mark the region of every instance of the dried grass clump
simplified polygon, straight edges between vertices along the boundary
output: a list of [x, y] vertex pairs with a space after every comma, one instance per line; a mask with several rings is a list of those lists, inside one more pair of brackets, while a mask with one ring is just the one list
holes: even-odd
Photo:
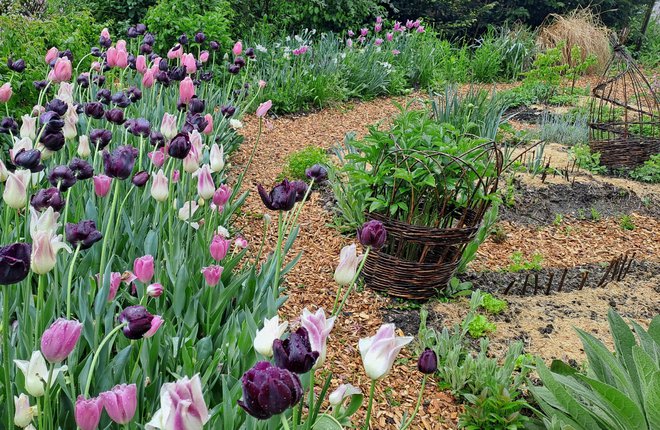
[[565, 63], [570, 65], [571, 50], [574, 45], [580, 46], [583, 60], [590, 55], [594, 55], [598, 61], [586, 71], [591, 72], [603, 72], [611, 56], [611, 48], [609, 38], [610, 30], [602, 24], [590, 9], [584, 9], [577, 9], [563, 16], [555, 14], [549, 15], [544, 24], [539, 30], [537, 38], [537, 45], [542, 49], [554, 48], [564, 41], [563, 56]]

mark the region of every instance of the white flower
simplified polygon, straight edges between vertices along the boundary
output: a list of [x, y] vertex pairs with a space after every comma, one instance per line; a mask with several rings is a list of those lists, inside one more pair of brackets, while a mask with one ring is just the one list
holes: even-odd
[[237, 129], [243, 128], [243, 125], [241, 121], [233, 118], [229, 120], [229, 123], [230, 127], [236, 130]]
[[257, 44], [255, 48], [258, 51], [263, 53], [267, 53], [267, 48], [259, 44]]
[[279, 317], [277, 315], [270, 319], [264, 319], [264, 325], [262, 329], [257, 331], [254, 340], [254, 349], [265, 357], [271, 357], [273, 354], [273, 341], [280, 338], [284, 334], [289, 322], [279, 323]]
[[356, 274], [358, 265], [359, 265], [364, 255], [357, 256], [355, 243], [342, 248], [340, 255], [340, 261], [335, 271], [334, 276], [335, 281], [340, 285], [350, 285]]
[[375, 380], [381, 379], [389, 373], [398, 353], [402, 348], [413, 340], [413, 337], [409, 336], [400, 337], [395, 334], [395, 324], [384, 324], [379, 329], [374, 337], [359, 339], [359, 348], [366, 374], [370, 379]]
[[[34, 351], [31, 356], [30, 361], [18, 360], [14, 360], [14, 362], [24, 375], [25, 379], [26, 391], [31, 395], [35, 397], [39, 397], [44, 395], [46, 382], [49, 378], [49, 372], [44, 358], [40, 351]], [[51, 387], [54, 385], [60, 372], [64, 372], [68, 369], [66, 365], [53, 370], [53, 373], [50, 378], [51, 382]]]
[[329, 395], [329, 402], [332, 406], [336, 406], [341, 404], [345, 399], [354, 395], [358, 395], [362, 393], [360, 389], [350, 384], [342, 384], [335, 390]]
[[19, 397], [14, 396], [15, 412], [14, 419], [14, 423], [17, 427], [24, 428], [31, 424], [32, 419], [37, 415], [37, 406], [30, 406], [30, 402], [29, 398], [25, 393], [21, 393]]
[[205, 424], [209, 421], [210, 417], [209, 412], [204, 399], [200, 378], [198, 374], [191, 378], [186, 377], [173, 383], [166, 383], [161, 387], [160, 396], [160, 401], [161, 407], [154, 415], [151, 421], [145, 425], [147, 430], [202, 430]]
[[327, 339], [334, 325], [336, 317], [326, 318], [325, 312], [322, 308], [318, 309], [314, 315], [306, 308], [304, 308], [301, 318], [301, 326], [307, 330], [312, 350], [318, 352], [319, 356], [315, 364], [314, 369], [322, 366], [326, 358], [327, 352]]
[[230, 233], [229, 232], [226, 228], [222, 226], [218, 226], [216, 231], [217, 233], [218, 234], [226, 238], [228, 238], [230, 237]]
[[180, 220], [184, 221], [188, 221], [195, 213], [199, 207], [198, 203], [195, 201], [186, 201], [183, 205], [178, 212], [178, 216]]

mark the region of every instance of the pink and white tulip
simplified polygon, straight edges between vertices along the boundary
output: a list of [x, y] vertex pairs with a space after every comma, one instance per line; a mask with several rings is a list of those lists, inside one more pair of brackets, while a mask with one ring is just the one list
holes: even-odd
[[398, 354], [402, 348], [414, 339], [410, 336], [396, 336], [394, 324], [385, 324], [380, 327], [375, 335], [369, 338], [364, 338], [359, 340], [359, 348], [366, 374], [370, 379], [375, 380], [381, 379], [389, 373]]
[[160, 396], [161, 407], [154, 415], [151, 421], [145, 425], [146, 430], [201, 430], [210, 419], [210, 415], [203, 396], [200, 375], [196, 375], [190, 379], [186, 377], [173, 383], [166, 383], [161, 387]]
[[307, 330], [312, 351], [317, 351], [319, 355], [314, 367], [315, 368], [321, 367], [325, 360], [327, 353], [327, 339], [334, 325], [336, 317], [327, 318], [323, 309], [319, 309], [313, 314], [306, 308], [304, 308], [301, 318], [301, 326]]

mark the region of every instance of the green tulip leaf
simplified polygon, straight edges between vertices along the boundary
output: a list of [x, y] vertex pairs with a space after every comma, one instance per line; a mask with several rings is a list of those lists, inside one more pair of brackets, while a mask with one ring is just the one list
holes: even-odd
[[323, 414], [318, 417], [312, 428], [314, 430], [342, 430], [343, 428], [339, 422], [335, 418], [327, 414]]

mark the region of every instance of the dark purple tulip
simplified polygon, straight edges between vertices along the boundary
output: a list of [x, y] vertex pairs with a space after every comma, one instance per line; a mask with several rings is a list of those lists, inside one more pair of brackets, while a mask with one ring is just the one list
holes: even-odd
[[210, 41], [209, 45], [211, 50], [218, 51], [220, 47], [220, 45], [217, 41], [213, 40], [214, 41]]
[[194, 97], [189, 101], [188, 108], [191, 113], [201, 113], [204, 111], [205, 107], [205, 101], [196, 97]]
[[75, 173], [78, 180], [84, 180], [92, 178], [94, 175], [93, 167], [90, 163], [84, 160], [74, 157], [69, 164], [69, 168]]
[[112, 96], [110, 90], [106, 89], [100, 89], [97, 93], [95, 98], [105, 104], [109, 104]]
[[89, 86], [89, 73], [85, 72], [86, 73], [82, 73], [76, 78], [76, 82], [83, 88], [88, 88]]
[[139, 136], [148, 137], [151, 130], [149, 121], [143, 118], [139, 118], [137, 119], [133, 119], [126, 121], [125, 126], [132, 135]]
[[128, 28], [127, 33], [128, 38], [136, 38], [138, 35], [137, 29], [134, 27], [132, 26]]
[[104, 75], [94, 75], [92, 79], [94, 83], [98, 86], [102, 86], [105, 84], [106, 80], [106, 76]]
[[278, 367], [283, 368], [298, 374], [304, 374], [311, 370], [319, 356], [319, 352], [312, 350], [307, 330], [301, 327], [290, 335], [287, 340], [276, 339], [273, 343], [273, 350], [275, 363]]
[[142, 23], [138, 23], [135, 27], [138, 35], [144, 35], [147, 29], [146, 25]]
[[147, 58], [151, 62], [155, 61], [159, 56], [155, 53], [150, 53]]
[[48, 111], [56, 112], [59, 116], [61, 116], [65, 115], [68, 109], [68, 104], [63, 101], [59, 99], [55, 98], [49, 102], [45, 105], [45, 110]]
[[65, 234], [67, 241], [75, 247], [80, 246], [81, 251], [82, 250], [88, 249], [94, 244], [102, 239], [102, 234], [97, 230], [95, 222], [91, 220], [84, 220], [76, 224], [68, 223], [65, 226]]
[[234, 65], [241, 67], [241, 68], [245, 66], [246, 63], [244, 58], [239, 56], [240, 57], [236, 57], [234, 61]]
[[241, 67], [237, 65], [233, 64], [230, 64], [228, 68], [229, 73], [234, 74], [238, 74], [240, 71]]
[[44, 169], [44, 165], [41, 162], [41, 151], [34, 149], [29, 150], [21, 149], [14, 157], [14, 163], [15, 165], [29, 170], [34, 173], [40, 172]]
[[203, 32], [199, 32], [197, 33], [196, 33], [194, 38], [196, 43], [200, 43], [199, 44], [203, 43], [206, 39], [206, 37], [204, 33]]
[[138, 187], [143, 187], [148, 181], [150, 177], [148, 172], [146, 171], [140, 171], [133, 176], [132, 181], [133, 185], [137, 186]]
[[159, 131], [153, 130], [150, 134], [150, 143], [157, 148], [163, 147], [165, 144], [165, 139], [163, 135]]
[[104, 114], [104, 108], [102, 103], [98, 102], [89, 102], [84, 104], [84, 113], [88, 116], [97, 119], [103, 118]]
[[50, 172], [48, 179], [50, 183], [53, 187], [57, 187], [61, 192], [65, 192], [75, 184], [77, 180], [72, 170], [66, 165], [61, 165], [53, 168]]
[[135, 86], [131, 86], [126, 92], [128, 96], [130, 101], [134, 103], [142, 99], [142, 91], [136, 87]]
[[321, 182], [327, 179], [327, 175], [328, 173], [326, 168], [319, 164], [316, 164], [306, 170], [306, 175], [309, 179], [313, 179], [317, 182]]
[[203, 72], [199, 73], [199, 77], [201, 81], [208, 82], [213, 78], [213, 72], [209, 71], [205, 72]]
[[13, 61], [10, 56], [7, 63], [9, 69], [18, 73], [21, 73], [25, 70], [26, 66], [25, 62], [23, 59], [19, 59], [15, 61]]
[[186, 68], [183, 66], [176, 66], [171, 69], [168, 74], [169, 78], [172, 80], [178, 81], [182, 81], [186, 76]]
[[285, 369], [279, 368], [266, 361], [262, 361], [257, 363], [242, 376], [243, 398], [237, 402], [246, 412], [256, 418], [263, 420], [279, 414], [296, 405], [301, 399], [303, 395], [303, 389], [298, 376]]
[[255, 54], [254, 48], [247, 48], [245, 52], [246, 57], [251, 58], [249, 59], [253, 59], [256, 57]]
[[136, 70], [136, 58], [134, 54], [130, 53], [127, 56], [127, 62], [129, 66], [132, 70]]
[[0, 285], [8, 285], [18, 283], [27, 277], [30, 269], [30, 262], [31, 246], [26, 243], [16, 243], [6, 246], [0, 247]]
[[194, 130], [201, 132], [205, 129], [208, 124], [208, 122], [204, 116], [198, 113], [192, 114], [188, 112], [185, 119], [185, 122], [181, 130], [187, 132], [191, 132]]
[[99, 41], [100, 46], [107, 49], [108, 48], [112, 45], [112, 40], [103, 36], [100, 36]]
[[178, 42], [182, 45], [187, 45], [189, 41], [188, 42], [188, 38], [186, 34], [187, 33], [183, 33], [180, 37], [179, 35]]
[[171, 141], [168, 147], [168, 154], [174, 158], [183, 159], [187, 156], [191, 149], [191, 143], [189, 138], [188, 133], [178, 133]]
[[167, 72], [161, 71], [156, 74], [156, 80], [164, 86], [169, 86], [171, 80]]
[[304, 181], [296, 180], [297, 181], [292, 181], [291, 184], [292, 185], [296, 192], [296, 202], [299, 202], [303, 200], [307, 192], [308, 188], [308, 186]]
[[112, 133], [110, 130], [102, 129], [94, 129], [90, 132], [89, 139], [90, 137], [90, 142], [98, 151], [103, 150], [110, 142], [112, 138]]
[[47, 149], [54, 152], [58, 151], [63, 148], [64, 144], [65, 144], [65, 140], [64, 136], [62, 132], [55, 132], [53, 133], [43, 133], [39, 140], [43, 145]]
[[236, 108], [234, 106], [228, 105], [223, 105], [225, 106], [221, 106], [220, 111], [223, 116], [228, 118], [233, 116], [235, 112]]
[[49, 111], [40, 115], [40, 122], [44, 127], [43, 133], [46, 134], [56, 133], [62, 130], [64, 125], [64, 121], [63, 121], [58, 113], [54, 111]]
[[0, 121], [0, 133], [17, 135], [18, 131], [18, 123], [11, 117], [6, 117], [1, 120]]
[[49, 207], [52, 207], [54, 211], [59, 212], [65, 206], [65, 201], [62, 197], [60, 191], [56, 188], [52, 188], [44, 189], [40, 189], [31, 199], [31, 204], [35, 210], [39, 211], [43, 211]]
[[145, 334], [151, 329], [151, 324], [154, 316], [147, 311], [147, 309], [142, 306], [137, 305], [135, 306], [129, 306], [123, 310], [119, 317], [119, 322], [122, 324], [127, 324], [122, 330], [125, 336], [129, 339], [135, 340], [142, 339]]
[[153, 46], [155, 42], [155, 40], [154, 36], [150, 33], [146, 33], [143, 38], [143, 43], [149, 45]]
[[110, 122], [119, 125], [123, 124], [125, 122], [123, 109], [118, 108], [114, 108], [105, 112], [105, 118]]
[[381, 247], [385, 244], [387, 237], [387, 232], [382, 222], [376, 220], [372, 220], [365, 223], [362, 227], [358, 229], [357, 235], [358, 239], [363, 246], [368, 246], [377, 249]]
[[103, 154], [104, 166], [105, 174], [110, 177], [123, 180], [129, 177], [133, 169], [135, 163], [135, 159], [138, 153], [137, 149], [129, 145], [125, 145], [117, 148], [111, 153], [104, 151]]
[[66, 58], [71, 62], [73, 62], [74, 58], [72, 53], [70, 49], [66, 49], [65, 51], [62, 51], [58, 53], [59, 58]]
[[92, 47], [90, 51], [91, 55], [95, 57], [99, 57], [103, 54], [102, 53], [100, 49], [101, 48], [96, 47]]
[[161, 58], [158, 65], [160, 71], [168, 71], [169, 69], [169, 64], [167, 59], [165, 58]]
[[153, 51], [153, 46], [146, 43], [144, 43], [140, 45], [139, 50], [141, 54], [148, 55], [152, 53]]
[[39, 91], [41, 91], [48, 87], [48, 81], [46, 80], [42, 80], [44, 81], [33, 81], [33, 86]]
[[124, 92], [118, 92], [114, 94], [113, 94], [111, 98], [111, 102], [116, 105], [122, 108], [124, 108], [130, 105], [131, 101], [130, 100]]
[[422, 373], [427, 374], [431, 374], [435, 373], [438, 367], [438, 361], [436, 353], [430, 348], [426, 348], [424, 352], [420, 356], [418, 362], [418, 370]]
[[293, 208], [295, 204], [297, 195], [296, 189], [291, 184], [288, 180], [284, 179], [283, 181], [272, 189], [270, 193], [267, 193], [261, 184], [258, 184], [257, 189], [262, 201], [267, 208], [271, 210], [278, 210], [287, 211]]

